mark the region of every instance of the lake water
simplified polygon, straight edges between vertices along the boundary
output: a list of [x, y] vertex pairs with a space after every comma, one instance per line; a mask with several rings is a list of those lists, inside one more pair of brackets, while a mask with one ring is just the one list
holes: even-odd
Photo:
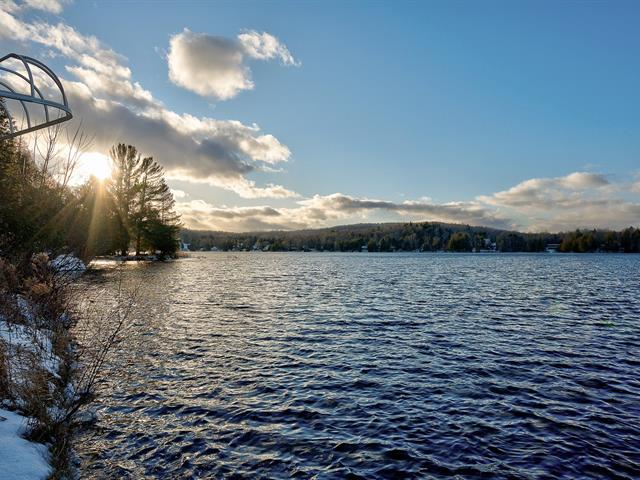
[[[137, 319], [143, 340], [118, 357], [124, 371], [106, 385], [98, 401], [99, 419], [95, 429], [82, 434], [77, 445], [85, 478], [451, 478], [640, 478], [640, 256], [632, 255], [229, 253], [213, 253], [164, 264], [129, 264], [124, 267], [125, 280], [142, 285]], [[118, 274], [110, 269], [85, 276], [92, 288], [112, 288]]]

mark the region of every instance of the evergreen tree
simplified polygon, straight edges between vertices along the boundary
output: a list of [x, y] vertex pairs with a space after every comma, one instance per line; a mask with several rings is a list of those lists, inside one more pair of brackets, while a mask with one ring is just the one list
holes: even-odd
[[141, 156], [133, 145], [119, 144], [111, 148], [110, 155], [113, 165], [112, 178], [109, 187], [109, 191], [113, 198], [116, 211], [119, 218], [116, 224], [115, 240], [118, 252], [124, 256], [128, 253], [133, 226], [132, 219], [135, 208], [136, 195], [139, 184], [138, 179]]
[[[133, 239], [136, 255], [140, 255], [145, 248], [155, 251], [160, 250], [167, 254], [175, 252], [177, 245], [177, 236], [180, 228], [179, 217], [174, 210], [175, 203], [172, 193], [165, 181], [163, 169], [152, 157], [142, 157], [133, 145], [118, 144], [112, 148], [110, 154], [114, 164], [113, 176], [109, 189], [117, 215], [114, 224], [114, 235], [115, 249], [125, 256]], [[167, 247], [175, 243], [174, 249]], [[161, 238], [164, 234], [170, 238]]]

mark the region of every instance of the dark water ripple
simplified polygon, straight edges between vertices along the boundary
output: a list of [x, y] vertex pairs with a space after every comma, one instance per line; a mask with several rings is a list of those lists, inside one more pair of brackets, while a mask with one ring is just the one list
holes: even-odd
[[[511, 478], [640, 478], [640, 256], [612, 255], [242, 254], [212, 254], [168, 264], [127, 266], [126, 278], [145, 285], [140, 323], [149, 327], [140, 345], [119, 359], [127, 364], [123, 378], [112, 379], [99, 403], [100, 419], [95, 430], [83, 433], [78, 446], [86, 478]], [[86, 279], [97, 284], [115, 274], [108, 272]]]

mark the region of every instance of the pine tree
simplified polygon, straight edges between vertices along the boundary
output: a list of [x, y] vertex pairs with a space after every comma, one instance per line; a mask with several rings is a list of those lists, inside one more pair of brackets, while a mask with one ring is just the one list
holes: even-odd
[[135, 147], [130, 145], [118, 144], [112, 148], [110, 154], [114, 164], [113, 177], [109, 188], [116, 211], [117, 224], [115, 230], [115, 250], [119, 251], [122, 255], [126, 255], [131, 241], [134, 241], [136, 255], [140, 255], [143, 250], [160, 250], [168, 254], [174, 253], [177, 247], [177, 236], [180, 228], [179, 217], [174, 210], [175, 203], [172, 193], [165, 181], [163, 168], [151, 157], [142, 158]]
[[112, 179], [109, 186], [109, 191], [113, 198], [117, 216], [117, 222], [115, 236], [116, 248], [123, 256], [127, 255], [131, 239], [132, 225], [132, 214], [135, 210], [136, 195], [139, 184], [138, 178], [140, 172], [139, 167], [142, 161], [141, 156], [133, 145], [118, 144], [110, 149], [110, 156], [113, 162]]
[[167, 234], [172, 228], [161, 230], [158, 225], [169, 227], [179, 227], [179, 217], [173, 210], [175, 202], [171, 191], [165, 181], [163, 168], [149, 156], [141, 162], [138, 175], [139, 181], [135, 216], [134, 221], [136, 237], [136, 255], [140, 255], [144, 239], [148, 246], [154, 249], [153, 241], [161, 231]]

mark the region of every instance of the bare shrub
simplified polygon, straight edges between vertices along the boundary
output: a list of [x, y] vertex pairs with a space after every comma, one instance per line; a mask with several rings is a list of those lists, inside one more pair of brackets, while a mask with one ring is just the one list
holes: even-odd
[[78, 400], [78, 405], [74, 406], [76, 410], [90, 400], [95, 393], [96, 386], [104, 378], [106, 365], [118, 349], [123, 347], [123, 342], [131, 338], [132, 317], [135, 307], [138, 294], [138, 287], [129, 288], [125, 287], [122, 274], [116, 283], [115, 289], [110, 301], [110, 306], [105, 308], [105, 292], [97, 292], [93, 294], [101, 297], [100, 306], [93, 299], [85, 297], [85, 302], [82, 314], [74, 327], [77, 368], [75, 375], [75, 389]]
[[5, 292], [7, 293], [14, 292], [17, 290], [19, 283], [17, 272], [15, 266], [6, 260], [0, 257], [0, 292]]
[[30, 355], [25, 369], [22, 373], [20, 381], [14, 387], [17, 396], [20, 400], [21, 406], [21, 410], [30, 417], [28, 433], [28, 438], [38, 441], [46, 441], [50, 439], [49, 430], [52, 420], [50, 408], [54, 401], [55, 388], [51, 381], [52, 377], [49, 373], [40, 366], [39, 358], [35, 355]]
[[19, 314], [15, 299], [15, 292], [17, 292], [19, 284], [18, 276], [16, 268], [9, 262], [2, 258], [0, 258], [0, 316], [7, 320], [15, 319]]
[[66, 189], [81, 160], [82, 155], [89, 150], [93, 142], [93, 137], [88, 136], [85, 132], [81, 121], [75, 129], [66, 124], [59, 124], [42, 132], [36, 132], [31, 135], [32, 149], [32, 155], [41, 170], [41, 186], [46, 183], [57, 184], [61, 190]]
[[7, 350], [6, 345], [4, 341], [0, 339], [0, 398], [9, 398], [11, 393], [10, 390], [10, 378], [8, 360]]

